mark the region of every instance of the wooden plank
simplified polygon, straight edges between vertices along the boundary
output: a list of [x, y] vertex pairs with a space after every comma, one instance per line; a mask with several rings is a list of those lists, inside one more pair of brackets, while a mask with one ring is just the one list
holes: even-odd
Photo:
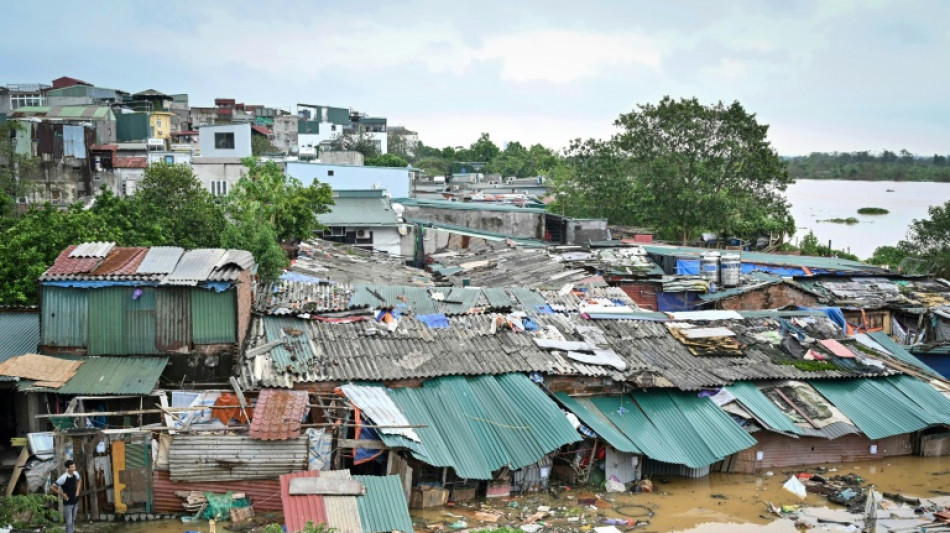
[[365, 494], [365, 487], [361, 482], [351, 479], [336, 479], [324, 477], [301, 477], [291, 479], [289, 489], [289, 495], [337, 495], [344, 496], [351, 495], [353, 496]]
[[385, 450], [390, 448], [380, 440], [354, 439], [338, 439], [337, 448], [346, 449], [356, 448]]
[[28, 445], [24, 445], [18, 458], [15, 464], [14, 469], [5, 491], [5, 496], [8, 497], [12, 495], [18, 480], [29, 457]]
[[777, 386], [774, 390], [786, 403], [800, 415], [811, 425], [816, 429], [821, 429], [821, 427], [808, 416], [805, 412], [792, 402]]

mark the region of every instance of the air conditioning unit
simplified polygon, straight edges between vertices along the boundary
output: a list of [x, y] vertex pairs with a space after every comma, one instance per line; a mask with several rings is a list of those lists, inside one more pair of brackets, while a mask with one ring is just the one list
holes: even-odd
[[370, 239], [372, 236], [372, 232], [369, 230], [357, 230], [356, 234], [356, 238], [359, 239]]

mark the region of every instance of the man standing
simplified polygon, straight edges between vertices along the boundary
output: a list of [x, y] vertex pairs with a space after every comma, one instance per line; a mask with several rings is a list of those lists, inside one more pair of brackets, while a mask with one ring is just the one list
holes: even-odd
[[74, 527], [78, 509], [79, 495], [81, 488], [81, 478], [76, 469], [75, 462], [68, 459], [65, 463], [68, 472], [59, 477], [51, 487], [51, 491], [60, 496], [63, 500], [63, 511], [66, 533], [74, 533]]

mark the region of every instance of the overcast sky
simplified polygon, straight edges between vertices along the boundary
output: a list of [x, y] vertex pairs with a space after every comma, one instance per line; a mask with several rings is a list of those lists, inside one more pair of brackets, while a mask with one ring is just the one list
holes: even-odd
[[191, 105], [212, 105], [214, 96], [286, 108], [300, 102], [350, 107], [417, 130], [426, 145], [468, 145], [485, 131], [499, 144], [514, 140], [562, 148], [573, 138], [610, 136], [616, 116], [664, 96], [697, 97], [704, 103], [737, 100], [770, 127], [770, 140], [783, 156], [819, 151], [906, 149], [919, 154], [950, 153], [950, 1], [825, 0], [812, 2], [784, 0], [666, 2], [545, 0], [299, 2], [177, 1], [155, 3], [55, 0], [40, 7], [26, 1], [4, 5], [4, 33], [0, 40], [0, 83], [48, 82], [64, 74], [102, 86], [136, 92], [150, 87], [168, 93], [189, 93]]

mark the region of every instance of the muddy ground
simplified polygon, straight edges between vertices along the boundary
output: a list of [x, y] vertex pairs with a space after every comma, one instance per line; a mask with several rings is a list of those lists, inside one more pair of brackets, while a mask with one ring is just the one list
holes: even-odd
[[[560, 531], [588, 531], [595, 527], [604, 526], [607, 519], [630, 519], [633, 525], [617, 525], [621, 531], [652, 532], [688, 531], [692, 533], [726, 533], [795, 532], [795, 521], [767, 513], [766, 502], [782, 505], [802, 505], [808, 514], [841, 517], [840, 507], [817, 494], [808, 494], [804, 502], [782, 488], [790, 473], [811, 469], [800, 468], [753, 475], [715, 474], [699, 479], [672, 477], [654, 478], [655, 492], [642, 494], [622, 493], [609, 494], [583, 487], [571, 487], [567, 490], [458, 504], [454, 506], [411, 511], [417, 531], [451, 531], [506, 526], [518, 526], [546, 506], [551, 514], [537, 521], [542, 526], [540, 533]], [[879, 461], [826, 465], [822, 466], [836, 470], [828, 475], [853, 473], [876, 486], [878, 491], [899, 493], [926, 499], [950, 496], [950, 458], [895, 457]], [[209, 532], [208, 522], [184, 524], [175, 520], [135, 524], [85, 524], [76, 530], [85, 533], [179, 533], [187, 531]], [[500, 516], [496, 522], [481, 521], [476, 513], [488, 513]], [[843, 526], [830, 525], [817, 528], [831, 531], [844, 531]], [[587, 501], [594, 498], [594, 507], [579, 504], [579, 500]], [[217, 531], [226, 531], [227, 523], [218, 524]]]

